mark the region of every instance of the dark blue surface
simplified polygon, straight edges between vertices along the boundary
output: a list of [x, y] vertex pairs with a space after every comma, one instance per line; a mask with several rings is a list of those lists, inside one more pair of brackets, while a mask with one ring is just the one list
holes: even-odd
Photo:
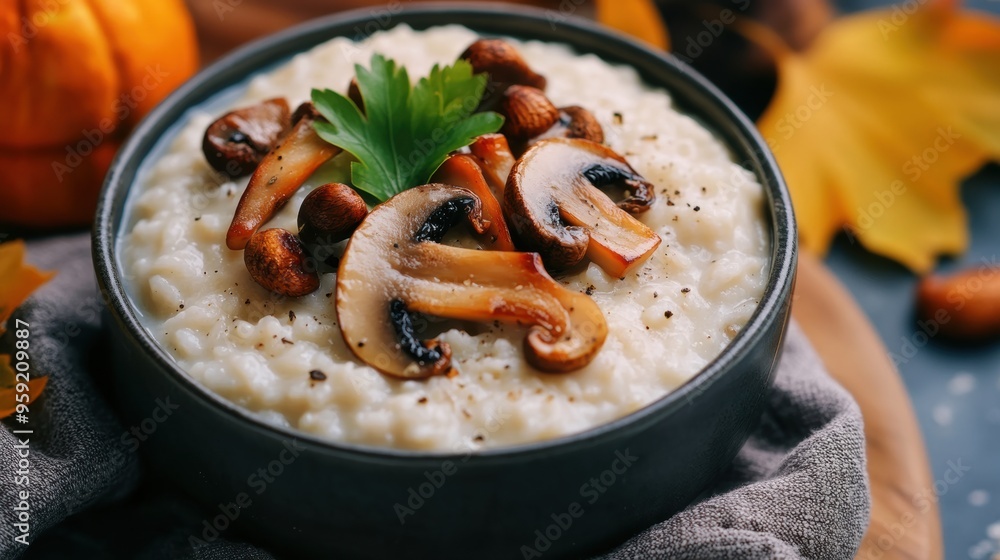
[[[883, 6], [892, 6], [907, 7], [926, 4], [932, 0], [908, 0], [894, 1], [882, 0], [837, 0], [834, 2], [842, 12], [849, 12]], [[963, 5], [969, 9], [985, 11], [989, 11], [993, 13], [1000, 13], [1000, 0], [966, 0]]]
[[[926, 493], [939, 499], [947, 559], [986, 559], [1000, 554], [1000, 343], [971, 348], [952, 347], [932, 337], [925, 337], [914, 315], [913, 293], [917, 280], [909, 271], [885, 259], [870, 254], [841, 235], [828, 256], [827, 263], [852, 292], [877, 329], [895, 360], [910, 394], [924, 434], [935, 479], [935, 486]], [[970, 214], [971, 246], [965, 256], [940, 262], [939, 272], [983, 264], [983, 258], [996, 267], [1000, 261], [1000, 168], [993, 165], [966, 182], [962, 195]], [[837, 3], [844, 12], [894, 3], [870, 0], [842, 0]], [[968, 7], [1000, 14], [1000, 2], [993, 0], [966, 1]]]
[[[947, 559], [988, 559], [1000, 554], [1000, 342], [978, 347], [956, 347], [925, 335], [914, 316], [914, 289], [918, 278], [903, 267], [869, 253], [841, 235], [826, 261], [857, 299], [881, 335], [908, 388], [926, 441], [935, 480], [934, 488], [926, 489], [926, 495], [939, 499]], [[949, 271], [983, 264], [983, 259], [1000, 268], [1000, 167], [989, 167], [965, 183], [962, 195], [969, 212], [971, 247], [965, 255], [939, 263], [938, 271]], [[871, 0], [842, 0], [838, 4], [845, 12], [891, 3]], [[1000, 2], [993, 0], [967, 1], [968, 7], [1000, 14]]]
[[[913, 292], [918, 278], [901, 266], [871, 254], [842, 236], [831, 251], [827, 263], [855, 296], [883, 338], [891, 357], [895, 360], [910, 394], [926, 440], [936, 486], [925, 493], [939, 499], [948, 558], [988, 558], [1000, 553], [1000, 344], [995, 343], [978, 347], [957, 347], [925, 335], [914, 316]], [[941, 262], [939, 270], [945, 271], [982, 264], [982, 258], [1000, 264], [1000, 168], [992, 167], [967, 182], [963, 190], [963, 197], [969, 209], [972, 242], [969, 252], [959, 258]]]

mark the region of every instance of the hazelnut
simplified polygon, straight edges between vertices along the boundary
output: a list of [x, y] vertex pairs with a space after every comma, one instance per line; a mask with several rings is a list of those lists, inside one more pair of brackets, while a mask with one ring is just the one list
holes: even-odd
[[546, 85], [546, 79], [532, 70], [514, 47], [501, 39], [480, 39], [469, 46], [460, 58], [469, 62], [475, 73], [488, 73], [492, 82], [506, 84], [519, 84], [544, 89]]
[[560, 124], [565, 127], [565, 137], [570, 138], [578, 138], [592, 141], [596, 143], [603, 144], [604, 140], [603, 128], [590, 111], [578, 106], [569, 106], [561, 108]]
[[298, 214], [299, 235], [307, 242], [336, 243], [348, 238], [368, 214], [368, 208], [361, 196], [352, 188], [347, 185], [339, 183], [330, 183], [321, 186], [309, 193], [303, 201]]
[[300, 241], [290, 231], [275, 228], [256, 232], [247, 243], [244, 253], [245, 264], [252, 278], [263, 287], [273, 292], [292, 297], [297, 297], [309, 294], [319, 288], [319, 277], [315, 270], [307, 261], [306, 254]]
[[512, 139], [524, 140], [541, 135], [558, 122], [560, 115], [559, 111], [545, 95], [541, 90], [529, 86], [513, 85], [506, 89], [500, 107], [500, 111], [506, 118], [502, 132]]

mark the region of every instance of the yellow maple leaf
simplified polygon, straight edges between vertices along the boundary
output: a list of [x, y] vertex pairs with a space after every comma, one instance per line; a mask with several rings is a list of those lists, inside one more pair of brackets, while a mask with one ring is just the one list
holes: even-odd
[[658, 9], [652, 0], [597, 0], [596, 7], [596, 16], [598, 21], [605, 25], [633, 36], [661, 49], [667, 49], [669, 44], [668, 34]]
[[[7, 321], [15, 309], [33, 292], [55, 274], [42, 272], [24, 262], [25, 247], [23, 242], [19, 240], [13, 242], [0, 244], [0, 335], [4, 334]], [[19, 383], [26, 383], [28, 399], [24, 404], [30, 404], [41, 394], [47, 384], [47, 377], [18, 375], [11, 366], [10, 355], [0, 354], [0, 419], [15, 413], [17, 393], [25, 391], [17, 391]], [[19, 338], [16, 340], [27, 340], [27, 338]]]
[[29, 397], [22, 403], [28, 405], [37, 399], [45, 389], [48, 380], [47, 376], [30, 377], [26, 383], [27, 391], [18, 391], [17, 384], [23, 381], [16, 379], [16, 374], [11, 367], [9, 355], [0, 354], [0, 377], [5, 383], [9, 379], [10, 385], [3, 385], [0, 389], [0, 420], [15, 413], [17, 404], [17, 394], [26, 393]]
[[899, 7], [847, 16], [832, 23], [804, 53], [793, 53], [767, 28], [746, 20], [739, 22], [740, 31], [775, 55], [779, 72], [778, 89], [758, 125], [777, 158], [791, 190], [803, 245], [822, 254], [835, 234], [844, 228], [870, 250], [894, 259], [920, 273], [932, 269], [937, 255], [964, 252], [968, 243], [966, 214], [959, 197], [960, 181], [991, 160], [1000, 160], [1000, 20], [980, 13], [957, 10], [956, 2], [944, 1], [907, 11]]

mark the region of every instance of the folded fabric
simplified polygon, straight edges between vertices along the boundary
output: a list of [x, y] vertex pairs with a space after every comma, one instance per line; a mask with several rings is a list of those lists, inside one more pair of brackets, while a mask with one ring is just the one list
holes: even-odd
[[[92, 270], [88, 236], [78, 235], [29, 242], [29, 259], [40, 268], [59, 270], [59, 274], [14, 315], [31, 324], [32, 370], [51, 376], [43, 399], [32, 410], [30, 425], [30, 548], [17, 543], [13, 515], [18, 496], [8, 481], [0, 498], [4, 520], [0, 527], [0, 558], [126, 557], [131, 558], [273, 558], [268, 552], [249, 543], [219, 540], [206, 547], [190, 548], [187, 537], [196, 533], [205, 515], [198, 507], [149, 474], [141, 477], [137, 451], [100, 388], [106, 387], [100, 298]], [[830, 378], [802, 332], [793, 323], [761, 423], [721, 481], [696, 504], [636, 536], [602, 558], [609, 560], [661, 558], [721, 559], [786, 558], [845, 559], [855, 554], [868, 523], [870, 507], [861, 414], [853, 398]], [[23, 428], [8, 421], [8, 429], [0, 432], [0, 460], [7, 465], [17, 464], [17, 438], [10, 430]]]

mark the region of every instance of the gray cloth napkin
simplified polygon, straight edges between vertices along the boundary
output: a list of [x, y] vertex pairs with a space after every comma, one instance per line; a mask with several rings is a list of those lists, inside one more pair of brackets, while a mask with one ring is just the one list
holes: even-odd
[[[273, 558], [269, 553], [248, 543], [217, 541], [213, 546], [190, 550], [186, 541], [204, 517], [196, 505], [175, 494], [165, 483], [141, 472], [140, 460], [125, 443], [127, 428], [118, 421], [102, 389], [108, 385], [101, 355], [106, 354], [100, 323], [101, 301], [92, 272], [88, 236], [77, 235], [29, 242], [29, 259], [41, 268], [59, 270], [59, 274], [14, 315], [30, 323], [32, 371], [51, 375], [45, 395], [30, 411], [30, 439], [30, 548], [14, 543], [16, 488], [5, 478], [0, 499], [0, 560], [17, 557], [32, 558]], [[761, 425], [747, 443], [722, 481], [698, 503], [636, 536], [602, 558], [609, 560], [660, 558], [790, 558], [842, 559], [854, 556], [867, 526], [870, 508], [861, 414], [854, 400], [829, 377], [801, 331], [793, 324]], [[5, 469], [17, 462], [13, 430], [24, 427], [8, 419], [0, 435], [0, 465]], [[0, 342], [0, 350], [10, 350], [10, 334]]]

